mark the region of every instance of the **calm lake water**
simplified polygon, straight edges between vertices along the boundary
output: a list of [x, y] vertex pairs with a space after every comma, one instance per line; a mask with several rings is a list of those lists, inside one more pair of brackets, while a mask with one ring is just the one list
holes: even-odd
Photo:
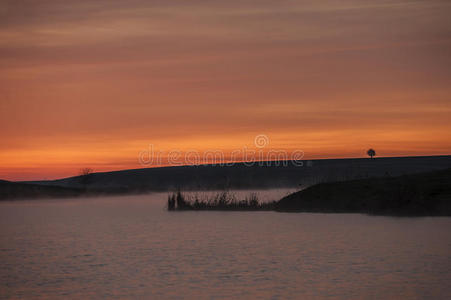
[[[328, 214], [253, 212], [168, 212], [164, 209], [167, 193], [147, 195], [103, 198], [26, 201], [0, 203], [0, 298], [66, 298], [83, 299], [106, 298], [187, 299], [364, 299], [443, 299], [451, 297], [451, 218], [403, 218], [370, 216], [358, 214]], [[285, 194], [277, 190], [267, 195]]]

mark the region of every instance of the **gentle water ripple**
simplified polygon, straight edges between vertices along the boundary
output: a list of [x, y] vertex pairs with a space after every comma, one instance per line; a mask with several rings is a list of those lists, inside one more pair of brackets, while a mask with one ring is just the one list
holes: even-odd
[[164, 210], [166, 193], [141, 196], [88, 199], [9, 202], [0, 204], [0, 298], [74, 298], [223, 299], [315, 299], [319, 298], [354, 299], [446, 299], [451, 293], [451, 231], [451, 218], [406, 218], [378, 217], [355, 214], [308, 214], [263, 212], [168, 212]]

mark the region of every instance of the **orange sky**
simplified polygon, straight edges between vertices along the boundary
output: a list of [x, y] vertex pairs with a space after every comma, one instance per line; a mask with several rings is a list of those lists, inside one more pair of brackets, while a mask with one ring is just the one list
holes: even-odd
[[423, 1], [259, 1], [241, 0], [219, 1], [181, 0], [125, 1], [109, 0], [87, 1], [12, 1], [0, 1], [0, 178], [14, 180], [40, 179], [76, 175], [80, 168], [88, 166], [98, 171], [141, 167], [137, 156], [151, 144], [160, 151], [221, 150], [228, 152], [245, 147], [252, 148], [255, 135], [266, 134], [271, 143], [264, 149], [303, 150], [306, 158], [363, 157], [368, 147], [374, 147], [380, 156], [451, 154], [451, 2], [431, 0]]

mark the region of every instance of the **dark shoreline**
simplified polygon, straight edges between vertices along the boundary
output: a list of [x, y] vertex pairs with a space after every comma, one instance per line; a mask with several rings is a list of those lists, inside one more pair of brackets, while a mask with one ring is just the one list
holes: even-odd
[[394, 177], [372, 178], [339, 182], [321, 183], [282, 198], [276, 205], [275, 210], [281, 212], [312, 212], [335, 213], [363, 213], [371, 215], [402, 216], [451, 216], [451, 169], [438, 171]]
[[378, 216], [414, 217], [429, 216], [451, 216], [451, 168], [446, 170], [393, 177], [372, 178], [338, 182], [323, 183], [311, 186], [301, 191], [293, 193], [277, 201], [265, 203], [259, 202], [256, 195], [250, 195], [244, 199], [239, 200], [232, 194], [225, 191], [209, 198], [199, 199], [195, 196], [188, 196], [179, 191], [168, 196], [168, 211], [202, 211], [206, 210], [227, 211], [262, 211], [320, 213], [360, 213]]

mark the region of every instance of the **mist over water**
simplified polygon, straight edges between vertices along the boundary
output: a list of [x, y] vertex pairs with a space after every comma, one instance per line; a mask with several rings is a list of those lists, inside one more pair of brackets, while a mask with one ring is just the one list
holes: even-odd
[[[400, 299], [444, 299], [451, 294], [451, 234], [451, 217], [403, 218], [372, 216], [357, 214], [320, 214], [298, 213], [199, 211], [169, 212], [165, 210], [167, 192], [147, 195], [103, 198], [23, 201], [0, 203], [0, 298], [141, 298], [164, 299], [244, 299], [260, 298], [271, 299], [353, 298]], [[274, 191], [257, 191], [262, 201], [276, 200], [290, 191], [278, 190]], [[236, 196], [245, 195], [252, 191], [238, 191]]]

